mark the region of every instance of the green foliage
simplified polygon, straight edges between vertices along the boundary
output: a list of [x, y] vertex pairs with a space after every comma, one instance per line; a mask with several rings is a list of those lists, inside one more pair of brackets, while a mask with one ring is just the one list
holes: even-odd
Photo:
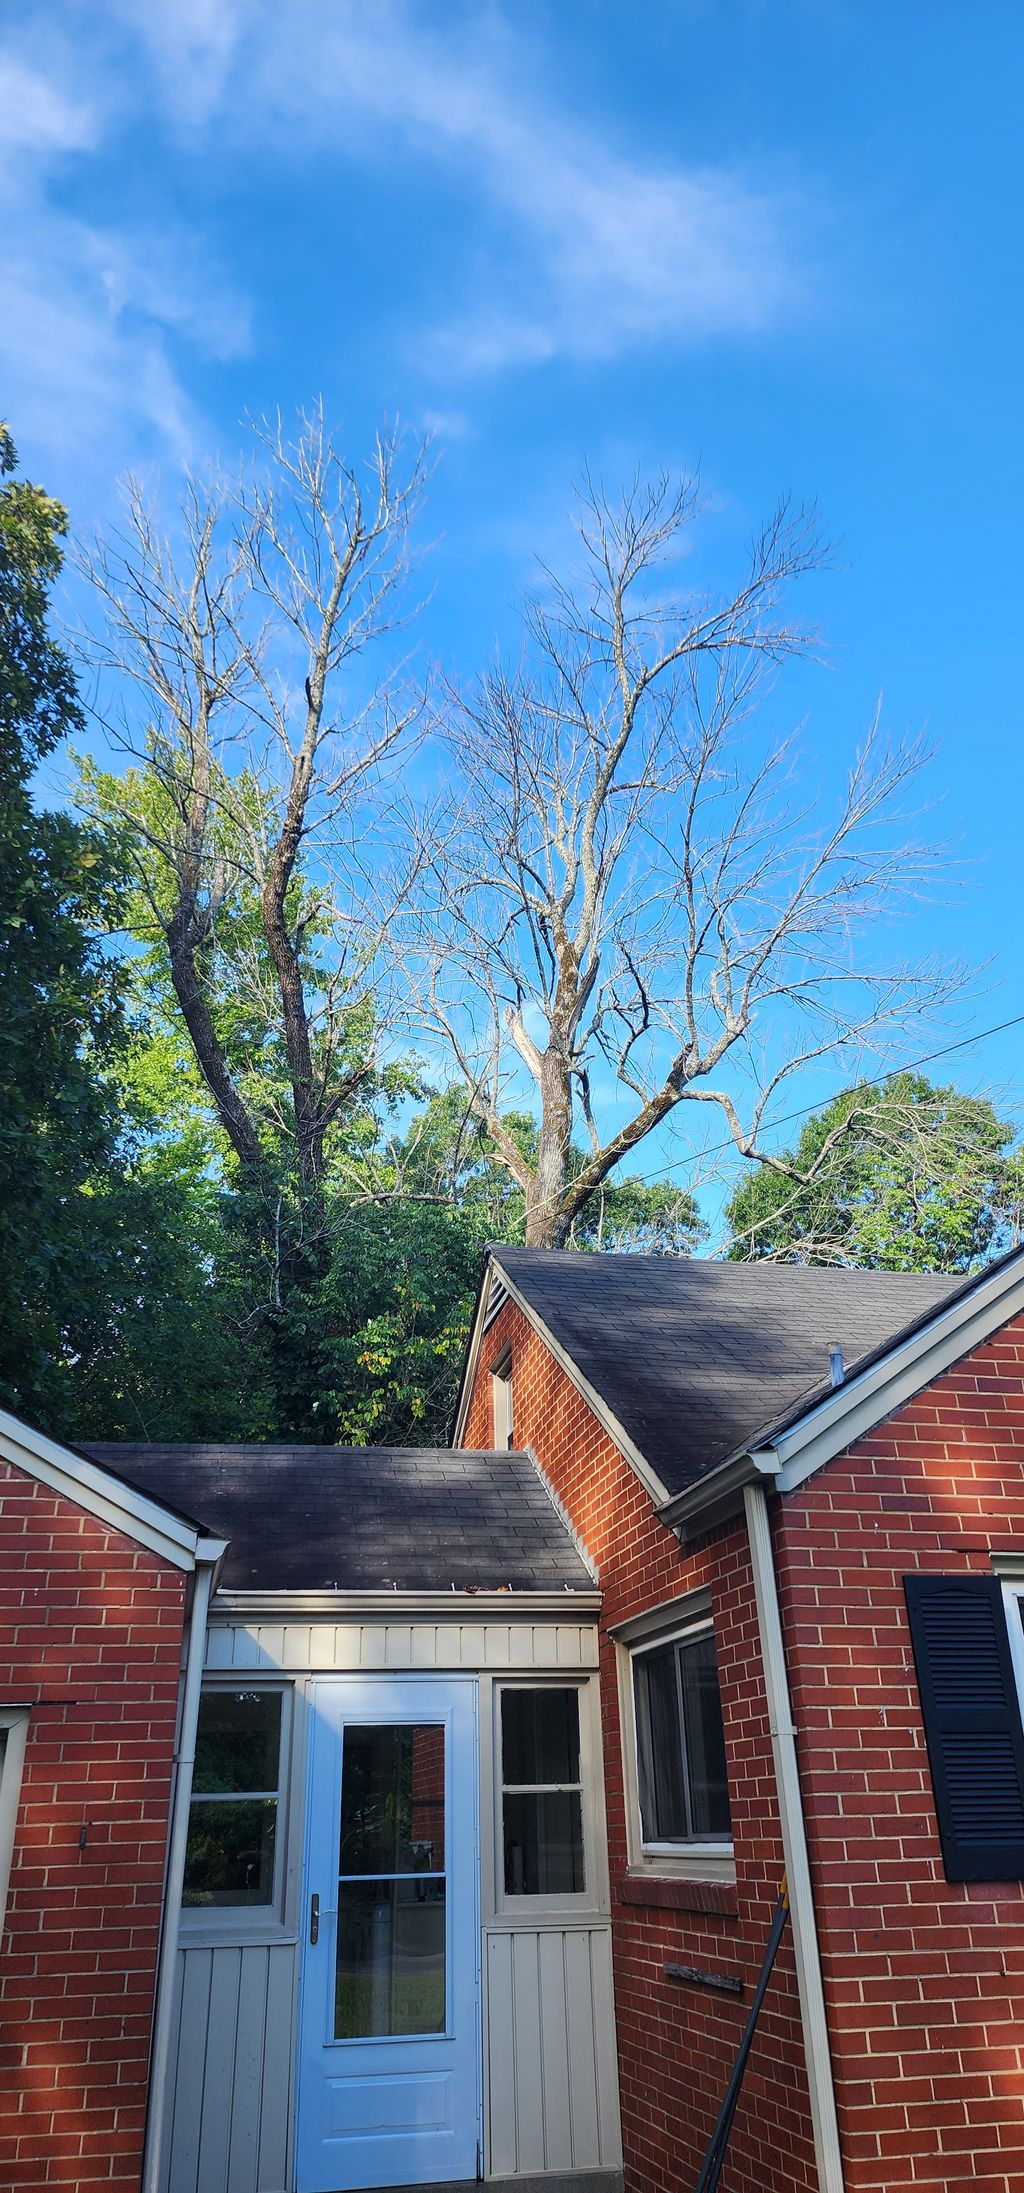
[[[30, 787], [36, 761], [83, 721], [68, 660], [46, 631], [49, 591], [60, 568], [66, 517], [60, 505], [26, 482], [8, 479], [0, 490], [0, 1018], [5, 1036], [0, 1054], [0, 1397], [5, 1405], [71, 1437], [172, 1428], [185, 1423], [204, 1386], [223, 1378], [204, 1315], [209, 1277], [200, 1243], [208, 1220], [194, 1167], [186, 1179], [177, 1160], [150, 1167], [122, 1088], [131, 1041], [123, 1013], [124, 973], [99, 940], [119, 917], [118, 847], [108, 833], [35, 808]], [[9, 434], [0, 431], [0, 471], [9, 475], [16, 461]]]
[[813, 1264], [846, 1264], [874, 1269], [970, 1273], [1019, 1237], [1024, 1177], [1020, 1152], [1012, 1150], [1013, 1131], [987, 1100], [969, 1097], [905, 1071], [876, 1086], [861, 1083], [842, 1092], [826, 1110], [808, 1121], [787, 1161], [802, 1180], [760, 1168], [742, 1183], [727, 1208], [732, 1259], [769, 1258]]

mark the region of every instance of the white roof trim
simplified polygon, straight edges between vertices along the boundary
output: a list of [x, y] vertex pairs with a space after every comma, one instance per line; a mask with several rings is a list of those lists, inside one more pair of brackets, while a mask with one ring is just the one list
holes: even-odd
[[211, 1605], [211, 1619], [248, 1620], [263, 1618], [274, 1621], [323, 1617], [335, 1622], [435, 1620], [460, 1625], [497, 1619], [535, 1621], [541, 1616], [589, 1625], [596, 1621], [602, 1602], [598, 1588], [497, 1591], [451, 1590], [447, 1591], [309, 1590], [228, 1589], [217, 1591]]
[[[490, 1270], [498, 1272], [510, 1298], [514, 1300], [552, 1355], [630, 1465], [658, 1507], [669, 1499], [667, 1489], [611, 1411], [552, 1333], [534, 1307], [515, 1285], [496, 1257], [492, 1257]], [[460, 1442], [476, 1372], [480, 1346], [485, 1323], [478, 1309], [478, 1325], [474, 1336], [455, 1428], [456, 1443]], [[490, 1298], [490, 1276], [487, 1285], [481, 1292], [481, 1308]]]
[[482, 1277], [453, 1428], [453, 1446], [461, 1446], [472, 1396], [483, 1338], [489, 1323], [489, 1309], [494, 1270], [494, 1260], [489, 1254]]
[[750, 1455], [758, 1470], [774, 1473], [774, 1489], [785, 1493], [796, 1488], [823, 1465], [889, 1416], [1024, 1309], [1024, 1249], [976, 1282], [968, 1292], [937, 1312], [901, 1342], [897, 1341], [881, 1358], [831, 1392], [800, 1419]]
[[0, 1410], [0, 1456], [20, 1471], [78, 1505], [99, 1520], [189, 1574], [198, 1560], [220, 1557], [204, 1549], [223, 1546], [108, 1472], [105, 1468], [31, 1428], [6, 1411]]

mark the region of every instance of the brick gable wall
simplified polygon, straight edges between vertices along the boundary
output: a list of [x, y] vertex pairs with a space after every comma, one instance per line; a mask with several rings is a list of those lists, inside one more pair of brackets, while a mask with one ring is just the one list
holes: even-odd
[[84, 2193], [139, 2183], [185, 1596], [183, 1575], [22, 1472], [0, 1461], [0, 1703], [32, 1706], [0, 1963], [0, 2183], [12, 2193], [63, 2186]]
[[[773, 1912], [782, 1856], [745, 1528], [719, 1531], [687, 1554], [653, 1512], [651, 1498], [515, 1303], [508, 1302], [486, 1334], [464, 1436], [465, 1445], [487, 1447], [493, 1438], [489, 1365], [511, 1347], [515, 1443], [532, 1448], [599, 1571], [602, 1594], [601, 1688], [612, 1892], [616, 2002], [627, 2185], [642, 2193], [691, 2193], [740, 2038]], [[616, 1664], [608, 1627], [703, 1584], [711, 1585], [724, 1714], [736, 1859], [736, 1887], [628, 1879]], [[798, 2004], [789, 1942], [781, 1950], [745, 2083], [723, 2184], [733, 2193], [808, 2193], [816, 2184]], [[743, 2000], [672, 1981], [662, 1971], [667, 1961], [740, 1976], [746, 1984]]]
[[777, 1506], [776, 1550], [818, 1917], [848, 2193], [913, 2185], [916, 2193], [1019, 2193], [1024, 2183], [1024, 1884], [948, 1884], [944, 1877], [902, 1581], [912, 1571], [991, 1573], [990, 1551], [1024, 1549], [1024, 1320], [1017, 1319]]

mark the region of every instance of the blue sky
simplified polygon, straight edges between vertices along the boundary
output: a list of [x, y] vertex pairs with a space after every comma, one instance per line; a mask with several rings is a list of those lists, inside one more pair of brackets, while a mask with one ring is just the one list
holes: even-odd
[[[436, 430], [441, 457], [430, 504], [432, 598], [420, 631], [424, 648], [468, 671], [506, 637], [535, 552], [556, 559], [567, 537], [568, 486], [585, 455], [608, 481], [639, 467], [702, 465], [712, 504], [706, 553], [724, 575], [781, 493], [817, 500], [840, 554], [812, 590], [830, 667], [800, 672], [791, 695], [825, 775], [869, 722], [879, 694], [894, 732], [926, 726], [939, 751], [928, 782], [935, 834], [955, 837], [957, 878], [915, 924], [922, 937], [986, 969], [949, 1036], [1024, 1012], [1018, 938], [1022, 753], [1018, 667], [1022, 183], [1018, 144], [1024, 9], [1002, 0], [667, 0], [633, 11], [607, 0], [429, 0], [275, 0], [7, 0], [0, 31], [0, 385], [27, 470], [66, 498], [79, 525], [108, 518], [127, 465], [158, 471], [169, 493], [184, 463], [238, 452], [242, 412], [324, 396], [355, 450], [384, 411]], [[958, 1080], [1017, 1104], [1022, 1030], [958, 1060]]]

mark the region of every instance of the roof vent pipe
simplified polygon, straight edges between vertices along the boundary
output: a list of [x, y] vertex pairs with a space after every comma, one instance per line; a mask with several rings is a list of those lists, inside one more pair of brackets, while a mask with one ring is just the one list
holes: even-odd
[[831, 1387], [838, 1388], [843, 1384], [845, 1376], [845, 1369], [842, 1349], [839, 1344], [834, 1343], [829, 1348], [828, 1355]]

